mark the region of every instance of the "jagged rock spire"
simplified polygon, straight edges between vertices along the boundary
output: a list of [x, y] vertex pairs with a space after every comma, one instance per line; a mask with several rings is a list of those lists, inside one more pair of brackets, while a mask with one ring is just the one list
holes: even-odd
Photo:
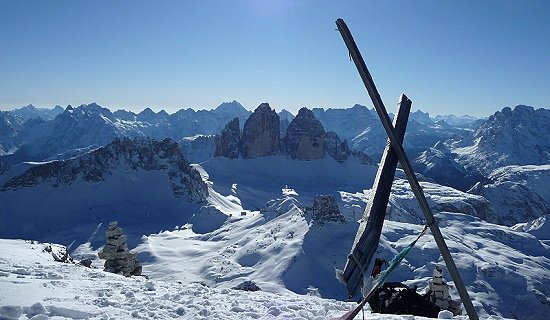
[[245, 123], [241, 139], [241, 155], [245, 158], [254, 158], [274, 155], [279, 153], [280, 147], [280, 119], [275, 110], [271, 109], [268, 103], [261, 103], [256, 109], [253, 114], [249, 117]]

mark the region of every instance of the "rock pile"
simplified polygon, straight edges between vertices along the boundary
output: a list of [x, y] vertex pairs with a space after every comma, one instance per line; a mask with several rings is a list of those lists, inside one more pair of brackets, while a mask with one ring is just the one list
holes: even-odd
[[261, 291], [261, 289], [255, 282], [248, 280], [241, 283], [235, 287], [233, 287], [233, 289], [247, 291]]
[[447, 310], [451, 312], [455, 315], [461, 315], [460, 302], [458, 301], [452, 300], [449, 294], [449, 287], [443, 280], [442, 266], [436, 265], [433, 273], [433, 277], [431, 281], [429, 281], [430, 301], [432, 302], [442, 309]]
[[110, 223], [106, 232], [107, 242], [106, 246], [98, 253], [99, 258], [107, 260], [104, 265], [105, 271], [125, 275], [123, 276], [141, 275], [142, 267], [140, 263], [137, 259], [135, 253], [129, 252], [127, 244], [127, 238], [123, 233], [122, 229], [118, 225], [116, 221]]

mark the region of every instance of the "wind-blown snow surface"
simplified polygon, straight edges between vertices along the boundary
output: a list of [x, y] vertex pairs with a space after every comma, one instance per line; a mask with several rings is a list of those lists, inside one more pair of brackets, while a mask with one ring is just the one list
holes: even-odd
[[[213, 288], [196, 283], [183, 283], [174, 281], [148, 280], [143, 277], [126, 278], [122, 276], [108, 273], [96, 268], [91, 269], [79, 265], [54, 262], [50, 253], [44, 251], [46, 244], [26, 242], [21, 240], [0, 240], [0, 319], [92, 319], [169, 319], [173, 318], [190, 319], [321, 319], [342, 314], [354, 304], [324, 299], [314, 296], [303, 296], [291, 293], [277, 294], [262, 292], [250, 292], [221, 288]], [[378, 320], [383, 317], [371, 317]]]

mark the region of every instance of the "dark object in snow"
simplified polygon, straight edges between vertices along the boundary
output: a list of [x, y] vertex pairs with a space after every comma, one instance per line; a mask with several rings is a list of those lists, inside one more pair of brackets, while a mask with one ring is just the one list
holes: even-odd
[[43, 252], [46, 252], [51, 253], [52, 256], [55, 261], [65, 263], [72, 263], [74, 262], [72, 258], [70, 256], [66, 247], [65, 246], [48, 244], [43, 250]]
[[88, 258], [82, 260], [81, 259], [80, 264], [86, 267], [91, 268], [92, 260]]
[[374, 279], [382, 270], [382, 266], [385, 264], [387, 266], [389, 265], [385, 259], [376, 258], [375, 261], [373, 269], [371, 273], [371, 275]]
[[241, 283], [232, 289], [247, 291], [261, 291], [261, 290], [254, 282], [249, 280], [250, 281], [245, 281]]
[[388, 282], [376, 290], [368, 302], [372, 311], [377, 313], [390, 314], [408, 314], [417, 316], [432, 317], [437, 318], [440, 308], [436, 305], [429, 301], [429, 297], [420, 295], [416, 292], [416, 288], [413, 289], [399, 282]]
[[141, 275], [142, 269], [140, 262], [136, 258], [137, 254], [129, 252], [126, 242], [127, 238], [123, 233], [122, 229], [118, 226], [116, 221], [114, 221], [109, 224], [108, 230], [106, 231], [107, 243], [105, 247], [98, 253], [99, 258], [107, 260], [104, 265], [105, 271], [124, 275], [125, 276]]
[[313, 202], [313, 206], [305, 208], [306, 214], [310, 214], [314, 225], [318, 227], [323, 227], [327, 223], [334, 223], [345, 224], [346, 222], [345, 217], [341, 213], [335, 199], [334, 195], [315, 195]]

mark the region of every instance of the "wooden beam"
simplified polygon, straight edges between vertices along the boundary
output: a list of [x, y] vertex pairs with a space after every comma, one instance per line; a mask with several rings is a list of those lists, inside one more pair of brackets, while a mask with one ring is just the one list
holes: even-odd
[[[363, 276], [369, 277], [368, 271], [371, 261], [378, 246], [381, 234], [387, 206], [396, 169], [398, 159], [388, 140], [384, 150], [367, 204], [352, 248], [342, 275], [346, 283], [349, 297], [354, 297], [361, 283]], [[404, 137], [412, 102], [403, 94], [400, 99], [393, 125], [402, 142]]]
[[431, 232], [436, 242], [450, 274], [458, 291], [470, 320], [477, 320], [478, 318], [470, 298], [454, 262], [439, 228], [436, 223], [432, 213], [408, 159], [395, 130], [391, 124], [389, 117], [371, 76], [351, 34], [346, 24], [342, 19], [338, 19], [336, 23], [363, 82], [371, 98], [388, 136], [392, 146], [407, 177], [412, 190], [421, 208]]

